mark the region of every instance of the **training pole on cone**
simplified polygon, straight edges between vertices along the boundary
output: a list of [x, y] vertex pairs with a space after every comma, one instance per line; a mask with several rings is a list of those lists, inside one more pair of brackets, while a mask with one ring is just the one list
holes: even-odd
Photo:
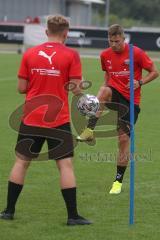
[[130, 205], [129, 220], [129, 224], [132, 225], [134, 224], [134, 197], [135, 174], [135, 170], [134, 151], [134, 113], [134, 58], [133, 45], [131, 44], [129, 44], [129, 61], [130, 79]]

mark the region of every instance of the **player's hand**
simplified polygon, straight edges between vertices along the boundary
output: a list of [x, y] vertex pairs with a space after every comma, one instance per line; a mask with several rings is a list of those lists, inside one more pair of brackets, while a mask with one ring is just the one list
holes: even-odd
[[[140, 87], [139, 83], [140, 82], [134, 79], [134, 90]], [[127, 85], [128, 90], [130, 87], [130, 81]]]

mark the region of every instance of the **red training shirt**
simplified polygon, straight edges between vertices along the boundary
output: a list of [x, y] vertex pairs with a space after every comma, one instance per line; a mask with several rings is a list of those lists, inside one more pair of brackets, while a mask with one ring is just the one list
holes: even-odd
[[[102, 52], [100, 58], [101, 58], [101, 62], [102, 70], [107, 72], [109, 74], [109, 78], [107, 82], [107, 85], [112, 87], [116, 89], [119, 92], [128, 100], [130, 100], [130, 91], [128, 87], [127, 89], [127, 85], [129, 82], [130, 75], [129, 68], [129, 45], [125, 43], [125, 47], [123, 52], [115, 52], [110, 48], [108, 48]], [[148, 70], [150, 71], [153, 63], [152, 61], [145, 52], [141, 49], [135, 46], [134, 47], [133, 49], [134, 53], [134, 79], [138, 81], [142, 79], [142, 71], [143, 69]], [[138, 105], [139, 105], [140, 101], [141, 92], [141, 88], [140, 87], [135, 90], [134, 95], [134, 103]]]
[[69, 81], [71, 79], [81, 79], [82, 75], [81, 64], [79, 54], [75, 50], [71, 49], [60, 43], [48, 42], [29, 49], [24, 53], [18, 75], [18, 77], [24, 79], [28, 81], [28, 90], [27, 90], [22, 120], [24, 124], [29, 125], [42, 127], [46, 127], [50, 128], [59, 126], [70, 121], [69, 115], [68, 92], [65, 88], [65, 86]]

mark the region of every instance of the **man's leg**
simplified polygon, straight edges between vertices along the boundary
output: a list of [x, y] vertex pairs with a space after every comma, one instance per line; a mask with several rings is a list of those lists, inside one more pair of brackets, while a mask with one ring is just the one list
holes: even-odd
[[121, 130], [119, 130], [118, 141], [118, 145], [119, 151], [117, 161], [117, 170], [116, 177], [111, 190], [110, 189], [110, 194], [119, 194], [121, 192], [123, 177], [128, 164], [129, 158], [129, 145], [130, 139], [128, 135]]
[[[117, 172], [115, 181], [110, 192], [112, 194], [117, 194], [121, 192], [123, 177], [128, 164], [128, 162], [130, 158], [129, 146], [130, 142], [130, 111], [127, 111], [125, 115], [124, 116], [123, 110], [124, 112], [123, 108], [120, 107], [118, 110], [118, 128], [119, 126], [118, 135], [118, 144], [119, 152], [117, 162]], [[140, 109], [138, 105], [135, 105], [134, 110], [134, 124], [137, 122], [139, 113], [140, 113]], [[120, 103], [125, 106], [129, 109], [130, 108], [130, 104], [123, 96], [119, 96], [120, 100]]]
[[112, 89], [110, 87], [106, 87], [105, 86], [101, 87], [97, 95], [97, 97], [100, 103], [100, 108], [98, 112], [96, 113], [96, 117], [91, 117], [89, 120], [88, 125], [87, 127], [93, 130], [94, 130], [95, 127], [98, 120], [102, 113], [104, 109], [105, 105], [106, 102], [110, 102], [112, 97]]
[[94, 116], [89, 118], [88, 124], [87, 127], [81, 135], [77, 137], [77, 141], [82, 141], [80, 142], [87, 141], [92, 141], [94, 138], [93, 131], [95, 127], [97, 122], [101, 115], [104, 109], [105, 105], [106, 102], [110, 102], [112, 97], [112, 89], [110, 87], [106, 87], [104, 86], [102, 87], [101, 87], [97, 95], [97, 97], [100, 103], [100, 108], [98, 112], [97, 111], [95, 118]]
[[97, 97], [100, 103], [100, 108], [96, 115], [96, 117], [97, 117], [99, 118], [102, 113], [104, 109], [105, 103], [107, 102], [111, 102], [112, 96], [112, 89], [109, 87], [102, 86], [99, 91], [97, 95]]
[[20, 157], [16, 156], [16, 160], [14, 165], [12, 169], [9, 177], [8, 186], [7, 202], [7, 206], [5, 210], [1, 213], [0, 214], [0, 218], [5, 219], [13, 219], [15, 210], [15, 206], [18, 198], [22, 190], [24, 183], [25, 176], [28, 168], [30, 164], [30, 161], [26, 161], [21, 159]]
[[82, 218], [84, 217], [79, 216], [77, 208], [76, 189], [76, 182], [74, 173], [73, 168], [72, 162], [72, 158], [67, 158], [59, 160], [56, 161], [60, 174], [60, 184], [61, 190], [66, 206], [68, 214], [68, 218], [67, 225], [82, 225], [91, 224], [91, 222], [86, 219]]

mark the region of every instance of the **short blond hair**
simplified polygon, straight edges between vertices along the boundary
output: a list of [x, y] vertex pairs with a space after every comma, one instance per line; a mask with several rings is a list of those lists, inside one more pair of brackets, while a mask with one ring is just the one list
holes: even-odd
[[123, 26], [121, 26], [118, 24], [114, 24], [110, 26], [108, 30], [108, 36], [110, 37], [118, 35], [124, 36], [124, 31], [122, 27]]
[[69, 28], [69, 22], [64, 16], [60, 15], [55, 15], [53, 16], [49, 16], [47, 20], [47, 27], [50, 34], [55, 34], [63, 32], [64, 30], [68, 30]]

